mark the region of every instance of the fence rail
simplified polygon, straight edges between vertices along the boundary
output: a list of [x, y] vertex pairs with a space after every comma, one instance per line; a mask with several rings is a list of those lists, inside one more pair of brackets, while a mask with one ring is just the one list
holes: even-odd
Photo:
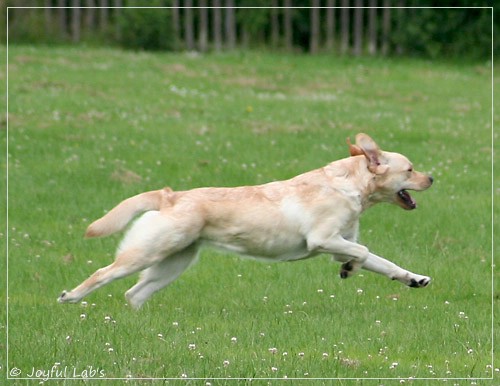
[[[8, 0], [9, 39], [15, 42], [32, 39], [40, 41], [44, 36], [50, 41], [80, 42], [90, 38], [126, 44], [124, 34], [139, 21], [134, 19], [124, 26], [123, 16], [132, 12], [144, 12], [144, 6], [140, 10], [130, 9], [147, 3], [149, 12], [163, 12], [160, 22], [168, 33], [159, 34], [166, 44], [160, 46], [175, 50], [217, 51], [262, 46], [288, 51], [303, 51], [312, 53], [325, 52], [354, 55], [378, 55], [401, 54], [405, 53], [405, 43], [399, 39], [400, 33], [421, 9], [404, 6], [415, 4], [413, 0], [205, 0], [159, 0], [147, 2], [132, 0]], [[248, 3], [268, 5], [271, 7], [252, 8], [240, 6]], [[135, 28], [136, 34], [141, 35], [148, 25]], [[151, 3], [163, 8], [152, 10]]]

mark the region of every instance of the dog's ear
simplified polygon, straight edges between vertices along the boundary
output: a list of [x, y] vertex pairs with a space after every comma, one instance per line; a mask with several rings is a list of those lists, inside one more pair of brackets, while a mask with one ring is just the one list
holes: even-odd
[[349, 137], [346, 140], [347, 143], [349, 148], [350, 156], [353, 156], [364, 155], [363, 151], [357, 146], [352, 144]]
[[373, 139], [367, 135], [363, 133], [356, 134], [356, 145], [353, 145], [348, 142], [351, 154], [352, 155], [363, 155], [367, 158], [368, 164], [368, 168], [372, 173], [377, 174], [384, 174], [388, 170], [389, 166], [384, 162], [384, 158], [380, 149]]

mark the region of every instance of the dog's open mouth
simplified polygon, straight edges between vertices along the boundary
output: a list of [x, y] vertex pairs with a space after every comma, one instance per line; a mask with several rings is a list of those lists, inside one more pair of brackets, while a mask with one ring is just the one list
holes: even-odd
[[411, 210], [416, 208], [416, 203], [415, 201], [408, 192], [404, 189], [401, 189], [397, 194], [401, 205], [404, 209]]

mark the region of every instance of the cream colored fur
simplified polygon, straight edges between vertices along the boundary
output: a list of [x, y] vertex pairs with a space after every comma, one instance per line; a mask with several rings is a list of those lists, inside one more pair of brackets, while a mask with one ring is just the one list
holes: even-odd
[[116, 279], [141, 271], [140, 281], [126, 293], [127, 301], [137, 309], [154, 293], [172, 282], [194, 261], [201, 247], [207, 245], [267, 261], [290, 261], [309, 258], [322, 253], [332, 254], [336, 260], [342, 262], [341, 277], [345, 279], [361, 268], [378, 273], [413, 287], [425, 287], [431, 278], [410, 272], [372, 253], [364, 246], [357, 243], [359, 218], [363, 211], [379, 202], [394, 203], [406, 209], [414, 209], [416, 204], [406, 190], [423, 191], [432, 185], [432, 178], [414, 170], [409, 160], [401, 154], [382, 151], [367, 134], [357, 134], [355, 146], [348, 141], [351, 157], [332, 162], [324, 167], [300, 175], [285, 181], [272, 182], [264, 185], [227, 188], [203, 188], [174, 192], [169, 188], [143, 193], [125, 200], [101, 218], [90, 225], [87, 230], [86, 237], [104, 236], [122, 230], [136, 216], [144, 212], [134, 223], [120, 244], [115, 261], [110, 265], [100, 269], [72, 291], [62, 293], [58, 302], [77, 302], [94, 290]]

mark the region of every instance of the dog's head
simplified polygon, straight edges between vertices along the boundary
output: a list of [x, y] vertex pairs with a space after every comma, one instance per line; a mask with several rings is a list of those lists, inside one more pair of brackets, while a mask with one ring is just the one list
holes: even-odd
[[373, 175], [371, 189], [369, 195], [369, 199], [371, 203], [384, 202], [394, 203], [407, 210], [411, 210], [416, 208], [416, 203], [407, 190], [422, 191], [428, 188], [433, 184], [433, 177], [414, 170], [411, 162], [403, 155], [396, 153], [382, 151], [374, 141], [366, 134], [361, 133], [356, 136], [356, 142], [354, 145], [347, 139], [351, 156], [358, 156], [362, 155], [366, 158], [368, 171]]

